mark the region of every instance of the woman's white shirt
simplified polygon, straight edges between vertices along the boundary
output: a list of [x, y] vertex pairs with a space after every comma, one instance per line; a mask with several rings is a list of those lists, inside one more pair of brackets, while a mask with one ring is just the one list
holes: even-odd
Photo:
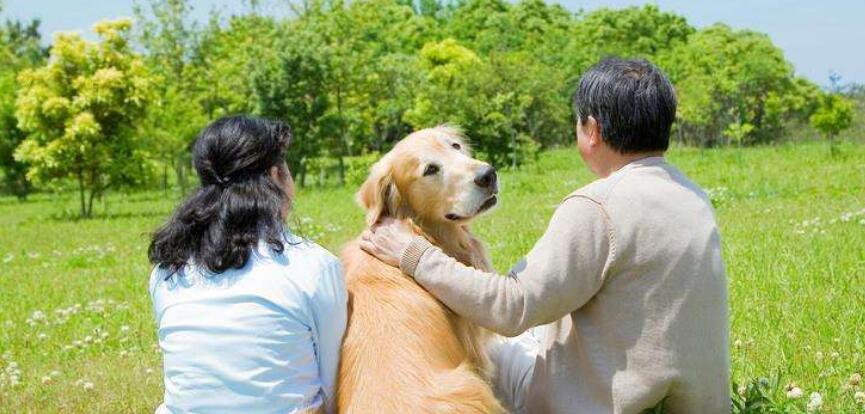
[[156, 413], [293, 413], [324, 406], [326, 412], [332, 412], [339, 353], [347, 319], [347, 296], [341, 267], [337, 258], [320, 246], [286, 232], [284, 253], [277, 253], [262, 241], [243, 268], [212, 274], [192, 264], [173, 275], [157, 267], [151, 276], [150, 289], [158, 332], [158, 338], [164, 361], [165, 400]]

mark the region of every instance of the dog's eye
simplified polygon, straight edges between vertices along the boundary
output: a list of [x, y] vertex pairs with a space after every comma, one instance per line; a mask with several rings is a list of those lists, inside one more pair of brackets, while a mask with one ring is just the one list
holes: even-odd
[[458, 143], [455, 142], [451, 144], [451, 145], [454, 149], [459, 150], [461, 149], [461, 145]]
[[440, 169], [441, 168], [437, 165], [433, 164], [428, 164], [430, 165], [427, 165], [423, 173], [424, 176], [434, 175], [438, 173]]

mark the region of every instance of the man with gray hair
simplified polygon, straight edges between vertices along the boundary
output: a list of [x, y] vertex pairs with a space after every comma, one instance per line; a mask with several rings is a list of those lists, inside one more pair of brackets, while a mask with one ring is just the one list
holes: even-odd
[[545, 325], [538, 343], [524, 335], [497, 345], [492, 356], [497, 372], [495, 382], [502, 399], [516, 412], [545, 413], [639, 413], [663, 402], [666, 413], [730, 413], [727, 287], [719, 235], [711, 203], [704, 192], [664, 158], [676, 109], [676, 97], [670, 82], [658, 68], [645, 60], [623, 60], [605, 59], [585, 73], [574, 96], [577, 146], [585, 163], [599, 179], [567, 195], [554, 213], [546, 232], [526, 256], [505, 275], [487, 273], [462, 265], [396, 221], [388, 221], [364, 234], [363, 248], [386, 262], [396, 265], [454, 311], [474, 323], [506, 336], [517, 336], [533, 327]]

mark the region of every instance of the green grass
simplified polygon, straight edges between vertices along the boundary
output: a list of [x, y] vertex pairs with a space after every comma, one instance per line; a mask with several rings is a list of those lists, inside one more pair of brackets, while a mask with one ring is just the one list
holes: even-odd
[[[865, 144], [842, 145], [842, 156], [832, 159], [825, 145], [808, 145], [716, 150], [674, 149], [668, 158], [712, 193], [721, 226], [730, 287], [733, 378], [740, 384], [761, 376], [772, 378], [764, 393], [786, 411], [804, 411], [810, 393], [822, 393], [824, 412], [858, 412], [864, 408], [854, 400], [855, 389], [845, 385], [852, 374], [865, 371], [865, 165]], [[161, 399], [161, 358], [155, 347], [155, 333], [146, 287], [149, 268], [146, 259], [147, 234], [168, 215], [178, 199], [160, 192], [114, 195], [97, 209], [98, 219], [72, 220], [77, 200], [70, 196], [38, 196], [25, 204], [6, 198], [0, 199], [0, 352], [0, 412], [151, 412]], [[554, 207], [563, 196], [592, 179], [574, 150], [557, 150], [544, 153], [538, 163], [516, 172], [503, 172], [501, 207], [475, 224], [477, 233], [487, 241], [497, 269], [504, 270], [524, 253], [542, 233]], [[353, 203], [352, 188], [331, 188], [300, 191], [294, 226], [333, 251], [362, 228], [362, 213]], [[805, 391], [801, 399], [787, 400], [783, 388], [792, 382]], [[11, 386], [11, 378], [18, 371], [19, 384]]]

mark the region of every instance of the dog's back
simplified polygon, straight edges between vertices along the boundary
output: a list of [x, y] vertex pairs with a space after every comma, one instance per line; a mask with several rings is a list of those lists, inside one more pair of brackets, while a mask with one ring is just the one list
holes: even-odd
[[346, 282], [350, 297], [348, 326], [343, 344], [338, 389], [337, 405], [339, 413], [404, 413], [408, 411], [430, 413], [497, 413], [503, 411], [481, 372], [484, 358], [481, 351], [483, 333], [454, 314], [398, 269], [387, 265], [363, 252], [355, 241], [347, 245], [342, 253]]

